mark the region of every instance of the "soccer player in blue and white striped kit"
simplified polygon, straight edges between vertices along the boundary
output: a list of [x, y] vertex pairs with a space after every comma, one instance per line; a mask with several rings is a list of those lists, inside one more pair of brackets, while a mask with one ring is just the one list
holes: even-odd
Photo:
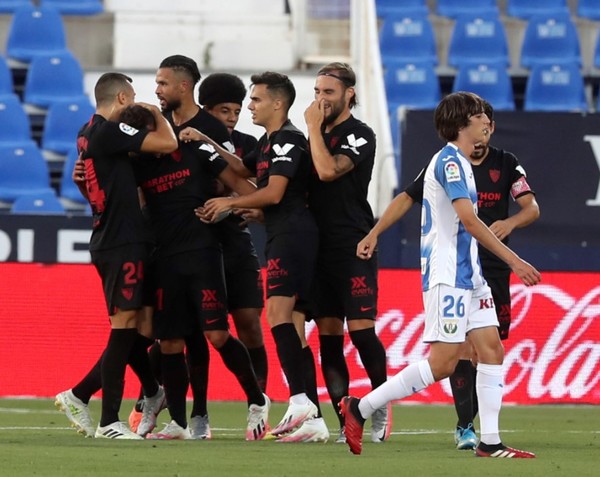
[[425, 320], [424, 341], [431, 344], [429, 358], [410, 365], [363, 398], [345, 397], [340, 404], [341, 411], [345, 416], [347, 442], [352, 452], [359, 455], [362, 450], [362, 437], [364, 422], [376, 410], [393, 400], [405, 398], [452, 374], [460, 355], [460, 346], [468, 336], [476, 351], [479, 361], [477, 367], [477, 389], [481, 426], [481, 440], [474, 453], [479, 457], [532, 458], [535, 454], [505, 446], [500, 440], [498, 419], [502, 401], [504, 378], [502, 367], [504, 352], [497, 330], [498, 324], [491, 291], [483, 277], [478, 255], [477, 242], [506, 262], [517, 276], [528, 286], [537, 284], [542, 277], [535, 268], [520, 258], [497, 238], [477, 216], [477, 194], [472, 169], [468, 158], [476, 144], [490, 135], [490, 121], [484, 112], [483, 99], [471, 93], [457, 92], [445, 97], [436, 108], [434, 118], [438, 136], [449, 142], [432, 159], [425, 172], [424, 193], [421, 222], [421, 267]]

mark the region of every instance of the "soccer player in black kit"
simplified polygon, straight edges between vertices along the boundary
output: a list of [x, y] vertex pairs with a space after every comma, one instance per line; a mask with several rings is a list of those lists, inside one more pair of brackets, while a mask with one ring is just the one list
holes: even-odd
[[[348, 393], [349, 374], [344, 355], [344, 320], [346, 320], [350, 338], [359, 353], [373, 389], [387, 380], [385, 349], [375, 332], [375, 321], [377, 314], [377, 266], [376, 257], [367, 262], [358, 259], [355, 254], [357, 242], [370, 230], [374, 223], [373, 213], [367, 200], [367, 193], [374, 163], [376, 143], [372, 129], [351, 114], [351, 109], [356, 105], [355, 74], [350, 66], [344, 63], [330, 63], [319, 70], [314, 87], [315, 99], [304, 114], [309, 134], [310, 151], [314, 168], [309, 197], [309, 205], [315, 216], [320, 233], [319, 248], [314, 288], [315, 308], [313, 312], [319, 331], [322, 370], [330, 397], [337, 412], [340, 399]], [[373, 442], [380, 442], [388, 438], [391, 428], [391, 411], [386, 407], [373, 413], [371, 435]], [[345, 442], [343, 417], [339, 415], [341, 429], [337, 442]]]
[[265, 128], [266, 134], [262, 136], [254, 153], [243, 158], [243, 165], [236, 156], [225, 156], [241, 175], [256, 177], [258, 190], [250, 195], [212, 199], [206, 203], [200, 216], [212, 221], [222, 213], [237, 208], [263, 208], [267, 238], [265, 253], [267, 261], [267, 317], [276, 345], [278, 355], [290, 389], [290, 401], [285, 415], [271, 433], [282, 442], [314, 442], [327, 441], [329, 433], [318, 407], [314, 357], [304, 338], [304, 315], [313, 274], [317, 248], [318, 234], [314, 219], [307, 207], [306, 198], [310, 173], [310, 162], [306, 138], [288, 119], [288, 112], [295, 99], [295, 88], [287, 76], [272, 72], [251, 76], [252, 86], [249, 107], [254, 123]]
[[[515, 229], [524, 227], [537, 220], [540, 214], [535, 196], [527, 181], [525, 170], [519, 163], [514, 154], [489, 145], [490, 135], [494, 132], [493, 107], [484, 100], [484, 110], [491, 123], [487, 140], [476, 146], [473, 154], [469, 157], [474, 175], [478, 197], [478, 216], [500, 240], [507, 244], [510, 233]], [[478, 442], [473, 424], [478, 408], [475, 386], [476, 370], [471, 361], [472, 350], [467, 341], [454, 373], [449, 377], [458, 418], [454, 439], [458, 449], [474, 449]], [[505, 263], [483, 247], [479, 245], [479, 255], [484, 277], [491, 289], [498, 318], [500, 339], [504, 340], [508, 338], [511, 319], [510, 269]], [[377, 237], [394, 223], [402, 218], [415, 202], [421, 203], [423, 196], [424, 175], [422, 170], [413, 183], [394, 199], [373, 229], [357, 246], [357, 256], [367, 260], [377, 245]], [[509, 201], [511, 197], [521, 209], [513, 215], [509, 215]]]
[[[242, 343], [231, 335], [228, 330], [226, 296], [221, 250], [218, 238], [213, 227], [203, 223], [196, 218], [194, 210], [214, 195], [214, 179], [219, 178], [236, 191], [248, 193], [256, 189], [253, 185], [235, 175], [210, 144], [196, 143], [180, 144], [179, 149], [167, 158], [150, 161], [138, 161], [137, 177], [144, 194], [157, 239], [157, 301], [155, 309], [155, 336], [160, 340], [162, 376], [172, 421], [160, 432], [148, 434], [147, 438], [166, 439], [192, 439], [186, 416], [185, 403], [188, 386], [188, 371], [183, 351], [204, 342], [203, 334], [220, 354], [227, 368], [233, 372], [246, 394], [249, 408], [246, 440], [262, 439], [266, 431], [269, 402], [259, 387], [246, 349]], [[184, 128], [202, 123], [202, 117], [224, 128], [220, 122], [200, 108], [193, 100], [193, 90], [200, 77], [195, 61], [183, 56], [177, 55], [164, 59], [156, 74], [156, 90], [163, 112], [177, 133]]]
[[[100, 370], [102, 393], [102, 415], [94, 437], [114, 439], [142, 439], [119, 420], [118, 414], [123, 394], [125, 369], [128, 362], [139, 376], [146, 395], [153, 396], [162, 393], [151, 372], [146, 350], [147, 342], [138, 332], [137, 327], [143, 302], [144, 275], [152, 239], [141, 212], [130, 153], [148, 153], [157, 154], [170, 153], [176, 149], [177, 141], [172, 129], [155, 106], [145, 105], [154, 115], [156, 130], [152, 132], [146, 129], [139, 130], [118, 120], [120, 114], [128, 106], [134, 103], [135, 93], [129, 77], [119, 73], [106, 73], [100, 77], [95, 87], [96, 111], [90, 122], [79, 131], [77, 142], [78, 149], [85, 168], [85, 195], [90, 203], [93, 215], [93, 228], [90, 243], [92, 262], [101, 277], [111, 325], [109, 340], [96, 369]], [[70, 389], [57, 395], [57, 404], [64, 410], [71, 421], [78, 425], [73, 416], [83, 401]]]

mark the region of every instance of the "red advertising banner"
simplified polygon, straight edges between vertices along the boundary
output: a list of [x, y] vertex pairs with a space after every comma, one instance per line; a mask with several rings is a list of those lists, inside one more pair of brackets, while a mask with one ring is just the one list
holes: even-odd
[[[99, 279], [91, 265], [56, 265], [1, 263], [0, 268], [0, 396], [51, 396], [76, 384], [97, 360], [108, 337], [109, 327]], [[505, 402], [524, 404], [557, 403], [600, 403], [600, 273], [545, 272], [540, 286], [528, 288], [514, 282], [511, 288], [513, 300], [513, 322], [509, 339], [504, 342], [506, 375]], [[388, 374], [392, 376], [409, 363], [427, 356], [428, 348], [421, 340], [424, 319], [418, 270], [380, 270], [379, 314], [377, 328], [388, 354]], [[218, 354], [212, 351], [209, 390], [210, 400], [243, 400], [244, 396], [234, 377], [224, 366]], [[285, 401], [288, 397], [287, 387], [279, 365], [271, 335], [263, 315], [263, 328], [270, 366], [267, 392], [274, 400]], [[357, 352], [347, 338], [345, 351], [351, 374], [351, 392], [360, 395], [370, 391], [369, 383]], [[443, 381], [410, 398], [412, 402], [444, 403], [451, 402], [449, 385]], [[127, 372], [126, 397], [136, 397], [139, 385], [133, 373]], [[318, 337], [313, 323], [307, 323], [307, 332], [311, 346], [318, 361]], [[325, 401], [328, 397], [319, 374], [320, 393]]]

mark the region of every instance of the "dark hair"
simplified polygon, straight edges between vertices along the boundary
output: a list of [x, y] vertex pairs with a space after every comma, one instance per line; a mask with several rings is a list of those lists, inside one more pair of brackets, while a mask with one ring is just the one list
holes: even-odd
[[152, 112], [148, 109], [140, 105], [134, 104], [126, 107], [121, 113], [118, 120], [139, 130], [144, 129], [149, 129], [153, 130], [156, 129], [156, 121]]
[[[355, 73], [350, 65], [342, 62], [333, 62], [324, 66], [318, 71], [317, 76], [329, 76], [338, 79], [344, 86], [344, 92], [347, 88], [356, 86], [356, 77]], [[350, 110], [351, 109], [358, 104], [357, 95], [356, 97], [356, 90], [349, 103]]]
[[164, 59], [159, 66], [159, 68], [168, 68], [178, 72], [183, 72], [188, 76], [194, 86], [202, 78], [197, 65], [193, 59], [182, 55], [173, 55]]
[[120, 92], [127, 88], [129, 88], [133, 80], [128, 76], [121, 73], [113, 72], [108, 72], [100, 76], [95, 86], [94, 93], [97, 106], [105, 105], [111, 103]]
[[483, 110], [486, 115], [490, 121], [493, 121], [494, 110], [492, 106], [489, 102], [484, 99], [482, 99], [483, 105]]
[[198, 100], [201, 105], [211, 108], [220, 103], [235, 103], [241, 105], [246, 95], [247, 90], [242, 81], [238, 76], [226, 73], [213, 73], [205, 78], [200, 84], [198, 94]]
[[287, 104], [287, 109], [289, 109], [294, 103], [296, 95], [296, 91], [292, 82], [287, 75], [279, 73], [267, 71], [260, 74], [251, 75], [251, 81], [253, 85], [264, 84], [267, 86], [267, 90], [274, 96], [281, 96]]
[[442, 99], [436, 108], [434, 114], [434, 121], [436, 130], [440, 138], [447, 141], [453, 141], [457, 139], [460, 130], [468, 125], [470, 120], [471, 116], [483, 113], [484, 109], [483, 99], [474, 93], [459, 91], [448, 95]]

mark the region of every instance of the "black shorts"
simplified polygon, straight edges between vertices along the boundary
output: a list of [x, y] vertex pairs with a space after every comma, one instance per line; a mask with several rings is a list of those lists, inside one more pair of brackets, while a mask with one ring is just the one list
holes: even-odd
[[318, 229], [309, 226], [292, 233], [279, 234], [268, 239], [265, 248], [265, 252], [267, 263], [266, 293], [268, 298], [272, 296], [279, 296], [296, 297], [296, 310], [305, 310], [312, 288], [312, 282], [318, 246]]
[[157, 288], [153, 326], [156, 339], [171, 339], [184, 338], [199, 329], [206, 330], [228, 330], [226, 296], [221, 250], [216, 248], [205, 248], [197, 251], [187, 252], [157, 259]]
[[377, 272], [377, 254], [375, 253], [371, 259], [366, 261], [355, 256], [355, 249], [346, 248], [320, 252], [317, 262], [315, 279], [313, 285], [313, 294], [311, 306], [311, 314], [313, 318], [333, 317], [350, 320], [355, 319], [375, 319], [377, 315], [377, 299], [378, 295]]
[[139, 309], [144, 305], [145, 291], [145, 276], [150, 246], [144, 243], [135, 243], [104, 250], [91, 251], [91, 259], [101, 278], [108, 314], [112, 316], [119, 310], [134, 310]]
[[264, 308], [264, 292], [263, 281], [257, 254], [247, 227], [241, 228], [238, 220], [233, 220], [229, 217], [216, 225], [220, 228], [218, 234], [223, 250], [223, 256], [228, 304], [229, 311], [245, 308]]
[[506, 275], [504, 276], [496, 276], [488, 277], [484, 276], [492, 292], [497, 316], [499, 324], [499, 331], [500, 339], [503, 340], [508, 339], [511, 320], [511, 306], [510, 283], [510, 275]]

